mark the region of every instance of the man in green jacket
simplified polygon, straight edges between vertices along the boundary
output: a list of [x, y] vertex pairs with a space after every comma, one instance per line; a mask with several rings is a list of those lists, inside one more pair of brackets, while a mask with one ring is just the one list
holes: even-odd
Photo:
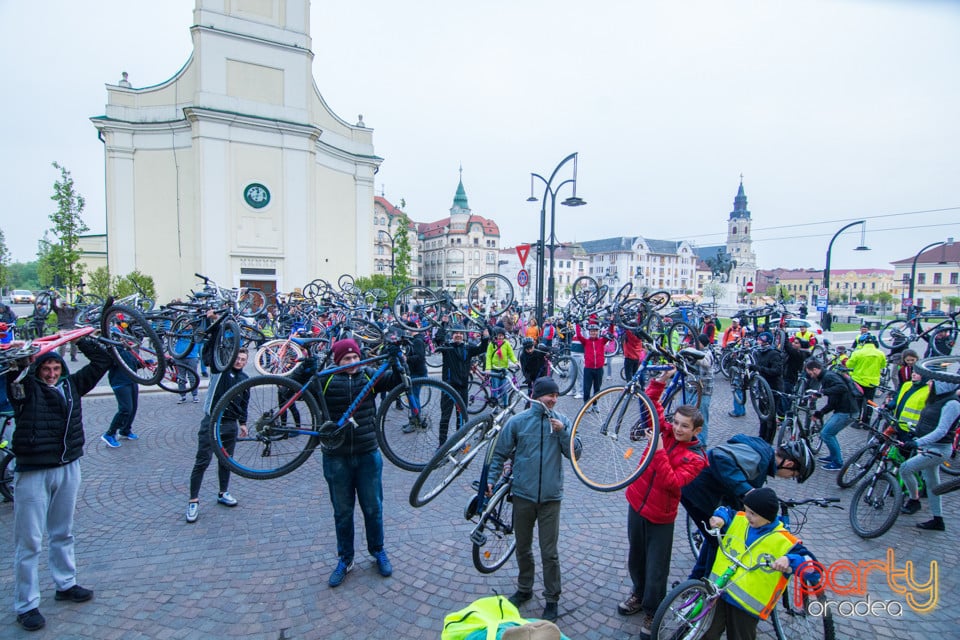
[[[532, 550], [533, 528], [537, 523], [543, 569], [545, 607], [541, 618], [552, 621], [558, 617], [558, 602], [561, 591], [561, 576], [557, 546], [559, 534], [561, 500], [563, 496], [563, 457], [570, 457], [571, 420], [553, 410], [560, 396], [558, 384], [548, 376], [535, 380], [532, 397], [536, 402], [528, 409], [510, 419], [499, 437], [489, 472], [489, 478], [498, 479], [508, 458], [513, 456], [513, 483], [512, 488], [517, 560], [519, 568], [518, 590], [508, 599], [517, 607], [532, 598], [535, 573], [535, 564]], [[492, 482], [488, 487], [488, 495], [492, 495]]]
[[863, 396], [860, 410], [861, 414], [860, 419], [864, 424], [868, 424], [871, 417], [871, 408], [867, 401], [873, 399], [880, 382], [882, 372], [887, 364], [886, 357], [879, 348], [879, 344], [876, 337], [871, 334], [867, 334], [860, 339], [861, 345], [854, 351], [845, 365], [851, 370], [851, 377], [863, 390]]

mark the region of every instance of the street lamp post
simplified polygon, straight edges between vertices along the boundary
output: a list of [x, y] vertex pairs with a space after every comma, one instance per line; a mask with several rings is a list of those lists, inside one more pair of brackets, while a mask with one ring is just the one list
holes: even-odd
[[390, 256], [391, 260], [390, 264], [391, 268], [391, 284], [395, 284], [394, 272], [395, 268], [395, 236], [386, 231], [381, 230], [379, 231], [381, 243], [385, 238], [389, 240], [391, 250], [391, 254]]
[[[826, 255], [826, 262], [823, 281], [827, 294], [827, 301], [826, 308], [821, 314], [821, 325], [824, 329], [829, 331], [831, 327], [831, 319], [829, 311], [830, 281], [830, 268], [832, 247], [835, 240], [846, 230], [858, 225], [863, 225], [862, 236], [865, 229], [865, 221], [863, 220], [846, 225], [836, 232], [829, 243]], [[860, 245], [855, 248], [856, 251], [863, 251], [870, 249], [863, 244], [863, 236]]]
[[[922, 248], [915, 256], [912, 262], [908, 297], [910, 300], [911, 307], [917, 305], [914, 298], [915, 292], [915, 288], [916, 270], [919, 257], [928, 249], [938, 246], [948, 244], [948, 242], [943, 241], [939, 241], [930, 244]], [[941, 265], [946, 262], [941, 261]]]
[[[573, 207], [585, 205], [586, 201], [576, 196], [577, 166], [577, 152], [569, 155], [558, 164], [548, 179], [536, 173], [531, 173], [531, 193], [528, 202], [535, 202], [539, 199], [533, 195], [534, 183], [534, 177], [540, 180], [546, 185], [541, 204], [539, 241], [538, 245], [536, 295], [536, 316], [538, 323], [542, 326], [544, 322], [544, 278], [546, 216], [547, 196], [550, 196], [550, 234], [549, 257], [550, 262], [549, 273], [548, 297], [550, 301], [550, 312], [552, 316], [555, 297], [554, 264], [554, 252], [556, 243], [555, 228], [556, 197], [560, 189], [568, 183], [572, 183], [573, 195], [562, 201], [563, 205]], [[553, 188], [552, 183], [559, 170], [571, 160], [574, 162], [573, 177], [563, 181]]]

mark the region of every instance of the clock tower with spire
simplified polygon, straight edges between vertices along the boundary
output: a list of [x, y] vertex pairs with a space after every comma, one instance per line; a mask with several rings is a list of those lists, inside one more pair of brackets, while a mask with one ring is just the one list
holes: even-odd
[[735, 264], [730, 273], [729, 282], [741, 287], [754, 280], [756, 273], [756, 257], [752, 248], [751, 233], [752, 221], [750, 212], [747, 208], [747, 198], [744, 190], [742, 173], [740, 183], [734, 202], [734, 209], [730, 212], [728, 222], [728, 233], [726, 243], [726, 251], [728, 256]]

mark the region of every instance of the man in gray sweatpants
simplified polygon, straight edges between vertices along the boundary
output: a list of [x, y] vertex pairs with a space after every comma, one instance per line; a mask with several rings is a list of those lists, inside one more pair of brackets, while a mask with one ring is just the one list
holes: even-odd
[[77, 344], [90, 363], [71, 376], [61, 356], [54, 351], [38, 356], [24, 376], [9, 371], [6, 381], [9, 398], [14, 407], [16, 426], [12, 439], [16, 462], [14, 481], [14, 531], [15, 557], [14, 604], [18, 622], [25, 630], [34, 631], [46, 625], [39, 611], [40, 593], [38, 565], [44, 531], [49, 535], [49, 567], [56, 586], [55, 599], [82, 603], [92, 598], [93, 592], [77, 584], [72, 526], [81, 477], [79, 458], [83, 455], [84, 438], [81, 397], [93, 389], [112, 364], [111, 358], [94, 339], [84, 338]]

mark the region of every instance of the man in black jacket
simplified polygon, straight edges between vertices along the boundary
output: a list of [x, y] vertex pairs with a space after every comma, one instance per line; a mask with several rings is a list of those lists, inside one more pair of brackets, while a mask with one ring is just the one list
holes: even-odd
[[[331, 588], [339, 586], [354, 566], [354, 504], [358, 501], [364, 517], [368, 553], [374, 557], [380, 574], [385, 577], [392, 575], [392, 566], [384, 549], [382, 470], [382, 460], [376, 435], [376, 406], [374, 400], [376, 393], [391, 390], [397, 383], [396, 375], [379, 379], [373, 390], [362, 398], [345, 427], [343, 442], [330, 449], [323, 447], [323, 473], [329, 489], [334, 515], [337, 543], [338, 563], [327, 582]], [[322, 391], [332, 419], [339, 420], [371, 379], [374, 370], [357, 365], [329, 376], [322, 384]], [[331, 349], [336, 366], [344, 366], [361, 361], [360, 347], [352, 338], [335, 342]]]
[[836, 435], [845, 428], [855, 416], [858, 407], [845, 379], [840, 374], [825, 369], [823, 363], [811, 357], [806, 363], [804, 368], [808, 375], [819, 382], [821, 395], [827, 396], [828, 402], [824, 407], [813, 414], [814, 419], [822, 420], [825, 413], [833, 412], [831, 417], [825, 422], [821, 431], [821, 437], [830, 454], [819, 459], [824, 463], [822, 468], [827, 471], [839, 471], [843, 464], [842, 452]]
[[[486, 353], [489, 340], [489, 331], [484, 329], [481, 342], [477, 345], [470, 345], [465, 340], [466, 332], [463, 326], [455, 325], [449, 328], [451, 342], [447, 342], [448, 324], [444, 320], [437, 334], [436, 339], [442, 358], [441, 376], [443, 381], [448, 383], [458, 392], [466, 406], [472, 358]], [[441, 398], [441, 418], [439, 428], [439, 445], [446, 442], [449, 426], [449, 421], [455, 407], [453, 399], [444, 394]], [[458, 420], [463, 418], [459, 415]]]
[[43, 628], [45, 621], [38, 608], [40, 597], [38, 563], [44, 531], [49, 535], [49, 567], [57, 587], [54, 599], [84, 602], [92, 598], [94, 592], [77, 584], [72, 526], [81, 477], [79, 459], [83, 454], [84, 439], [81, 398], [95, 387], [112, 363], [110, 356], [94, 339], [84, 338], [79, 341], [79, 349], [91, 362], [76, 373], [70, 374], [61, 356], [53, 351], [37, 357], [25, 376], [10, 372], [6, 380], [9, 396], [15, 411], [16, 428], [13, 434], [13, 449], [17, 459], [14, 486], [15, 603], [18, 624], [31, 631]]
[[[775, 392], [783, 392], [783, 378], [785, 359], [784, 353], [772, 347], [772, 333], [765, 331], [757, 335], [757, 342], [759, 346], [756, 356], [756, 364], [752, 368], [756, 369]], [[769, 419], [761, 423], [759, 436], [772, 445], [776, 432], [776, 415], [772, 415]], [[777, 407], [776, 414], [782, 416], [786, 414], [785, 397], [774, 395], [774, 406]]]

